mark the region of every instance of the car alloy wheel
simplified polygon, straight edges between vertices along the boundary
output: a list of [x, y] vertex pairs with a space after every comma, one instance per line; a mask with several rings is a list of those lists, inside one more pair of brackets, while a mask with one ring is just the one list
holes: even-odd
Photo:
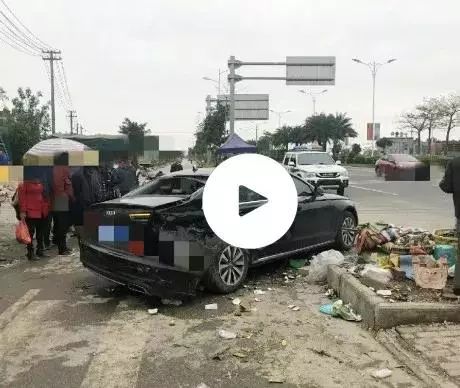
[[245, 265], [244, 254], [240, 248], [229, 246], [227, 246], [221, 254], [219, 258], [218, 267], [219, 275], [222, 281], [227, 285], [232, 286], [240, 282], [245, 273]]
[[353, 217], [347, 215], [344, 219], [342, 225], [342, 232], [341, 230], [343, 244], [347, 247], [352, 247], [354, 243], [355, 237], [355, 230], [354, 232], [355, 225], [355, 221]]

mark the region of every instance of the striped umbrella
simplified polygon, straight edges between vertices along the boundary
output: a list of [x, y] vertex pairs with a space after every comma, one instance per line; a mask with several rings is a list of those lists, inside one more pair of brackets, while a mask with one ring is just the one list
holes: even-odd
[[69, 153], [71, 159], [81, 159], [81, 164], [83, 164], [83, 151], [92, 151], [92, 149], [84, 144], [70, 139], [62, 138], [53, 138], [44, 140], [36, 144], [25, 153], [23, 157], [23, 165], [53, 165], [54, 157], [65, 152]]

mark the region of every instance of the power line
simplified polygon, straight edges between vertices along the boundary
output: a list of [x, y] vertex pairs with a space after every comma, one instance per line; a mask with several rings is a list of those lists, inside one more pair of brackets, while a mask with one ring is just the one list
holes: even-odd
[[[22, 36], [21, 30], [0, 10], [0, 15], [1, 15], [6, 19], [8, 23], [6, 23], [0, 19], [0, 24], [1, 24], [9, 30], [9, 32], [13, 35], [15, 40], [20, 42], [27, 46], [31, 49], [35, 51], [40, 52], [42, 48], [39, 46], [35, 44], [29, 39], [26, 37], [21, 36], [15, 31], [13, 30], [17, 30]], [[13, 29], [8, 25], [10, 25], [15, 29]]]
[[69, 88], [67, 78], [65, 69], [63, 61], [62, 61], [58, 64], [60, 64], [64, 80], [66, 90], [70, 104], [71, 107], [73, 107], [73, 103]]
[[[68, 110], [66, 108], [66, 104], [65, 104], [62, 96], [60, 92], [59, 94], [59, 90], [60, 89], [56, 88], [56, 95], [58, 102], [58, 103], [64, 110]], [[43, 63], [48, 77], [48, 81], [52, 82], [51, 81], [51, 74], [49, 66], [46, 62], [45, 60]]]
[[61, 97], [64, 104], [62, 107], [66, 110], [70, 110], [72, 107], [70, 103], [69, 97], [66, 91], [63, 80], [63, 76], [61, 70], [60, 64], [61, 60], [57, 63], [56, 70], [56, 78], [58, 86], [57, 90]]
[[14, 12], [10, 9], [5, 0], [0, 0], [6, 8], [10, 13], [23, 28], [39, 43], [44, 47], [41, 48], [45, 48], [50, 49], [51, 47], [36, 36], [23, 22], [16, 16]]
[[[3, 38], [1, 34], [0, 36], [0, 40], [8, 45], [12, 48], [28, 55], [35, 56], [40, 56], [40, 54], [36, 53], [12, 39], [7, 35], [5, 31], [0, 30], [0, 34], [4, 33], [3, 34]], [[7, 39], [9, 38], [10, 40]]]

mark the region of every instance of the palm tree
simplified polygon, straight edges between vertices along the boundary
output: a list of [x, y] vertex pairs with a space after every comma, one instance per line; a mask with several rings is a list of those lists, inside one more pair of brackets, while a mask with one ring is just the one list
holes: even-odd
[[337, 113], [334, 115], [330, 114], [328, 115], [321, 113], [322, 114], [312, 116], [307, 119], [305, 124], [306, 138], [310, 141], [317, 141], [320, 146], [326, 151], [326, 148], [329, 141], [333, 142], [337, 150], [339, 141], [343, 140], [347, 137], [356, 137], [357, 133], [352, 127], [351, 119], [343, 113]]

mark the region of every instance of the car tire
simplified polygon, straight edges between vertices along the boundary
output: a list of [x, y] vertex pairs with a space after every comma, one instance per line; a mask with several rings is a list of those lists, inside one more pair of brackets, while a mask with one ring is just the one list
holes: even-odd
[[351, 231], [343, 230], [343, 228], [357, 228], [357, 221], [355, 215], [348, 211], [345, 211], [342, 216], [339, 226], [336, 238], [336, 245], [339, 250], [345, 251], [349, 250], [354, 246], [354, 242], [356, 234], [356, 231]]
[[218, 255], [209, 267], [203, 282], [209, 291], [225, 294], [233, 292], [239, 288], [243, 283], [246, 277], [249, 266], [249, 258], [247, 252], [240, 248], [227, 245]]
[[376, 166], [375, 171], [377, 177], [381, 177], [382, 176], [382, 172], [380, 168], [378, 166], [377, 168]]
[[337, 194], [341, 196], [344, 196], [345, 194], [345, 188], [343, 187], [339, 187], [341, 188], [337, 189]]

